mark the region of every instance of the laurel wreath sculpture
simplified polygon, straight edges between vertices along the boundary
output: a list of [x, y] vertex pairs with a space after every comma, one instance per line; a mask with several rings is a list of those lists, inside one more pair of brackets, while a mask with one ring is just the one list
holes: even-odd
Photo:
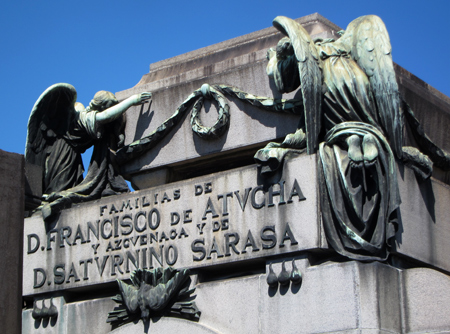
[[[174, 126], [178, 124], [187, 111], [192, 110], [190, 121], [193, 132], [200, 137], [207, 140], [214, 139], [222, 136], [229, 127], [230, 119], [229, 105], [225, 95], [235, 98], [259, 108], [274, 112], [297, 114], [303, 112], [303, 104], [302, 100], [273, 99], [268, 97], [262, 97], [253, 95], [242, 91], [236, 87], [225, 85], [215, 85], [203, 84], [201, 88], [194, 91], [177, 109], [172, 116], [165, 121], [155, 130], [147, 136], [121, 148], [116, 153], [116, 159], [118, 163], [123, 164], [143, 154], [153, 147], [171, 131]], [[214, 100], [218, 105], [218, 118], [214, 125], [210, 127], [203, 126], [199, 116], [205, 99]]]

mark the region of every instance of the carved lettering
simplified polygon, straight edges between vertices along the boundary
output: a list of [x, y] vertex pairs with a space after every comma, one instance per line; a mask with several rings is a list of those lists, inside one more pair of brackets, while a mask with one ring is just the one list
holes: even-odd
[[199, 239], [196, 239], [192, 242], [191, 247], [192, 252], [195, 253], [202, 253], [200, 254], [202, 255], [198, 256], [193, 255], [193, 261], [202, 261], [206, 256], [206, 250], [204, 247], [205, 243], [205, 239], [203, 238]]
[[44, 269], [42, 268], [36, 268], [32, 271], [34, 271], [34, 283], [33, 288], [37, 289], [38, 288], [42, 287], [45, 283], [46, 281], [46, 273]]
[[231, 192], [228, 193], [219, 195], [218, 196], [218, 200], [223, 199], [223, 205], [222, 216], [225, 216], [229, 214], [228, 211], [228, 200], [227, 202], [228, 197], [233, 197], [233, 193]]
[[263, 192], [264, 195], [263, 186], [259, 186], [255, 188], [254, 188], [251, 193], [251, 201], [252, 207], [256, 209], [260, 209], [264, 207], [265, 205], [265, 198], [263, 195], [263, 199], [262, 202], [257, 203], [256, 194], [259, 192]]
[[244, 254], [247, 252], [246, 249], [246, 248], [251, 246], [252, 248], [252, 252], [260, 251], [256, 244], [255, 240], [250, 230], [249, 229], [247, 236], [246, 242], [242, 249], [241, 253]]
[[298, 243], [294, 236], [292, 231], [289, 225], [289, 223], [286, 223], [285, 232], [284, 230], [283, 236], [281, 242], [279, 246], [280, 248], [284, 247], [284, 242], [288, 240], [289, 240], [291, 245], [297, 245]]
[[[265, 226], [261, 231], [261, 235], [260, 233], [261, 240], [269, 242], [271, 242], [267, 244], [265, 243], [262, 244], [263, 249], [270, 249], [274, 247], [275, 247], [276, 243], [275, 226], [273, 225], [271, 226]], [[273, 234], [271, 233], [267, 233], [269, 232], [273, 232]]]
[[212, 218], [216, 218], [219, 217], [219, 216], [216, 211], [210, 197], [208, 199], [207, 205], [205, 209], [204, 213], [202, 217], [202, 220], [206, 220], [207, 218], [206, 216], [207, 214], [211, 214], [212, 216]]
[[[34, 234], [29, 234], [28, 236], [27, 234], [28, 246], [27, 254], [31, 254], [36, 252], [39, 248], [40, 244], [40, 240], [38, 235]], [[34, 242], [32, 240], [36, 240]], [[34, 247], [33, 244], [33, 242], [34, 243]]]
[[250, 187], [251, 188], [246, 188], [245, 191], [243, 198], [239, 195], [239, 190], [235, 191], [234, 193], [236, 196], [238, 200], [240, 206], [243, 212], [244, 212], [245, 208], [250, 192], [252, 188]]

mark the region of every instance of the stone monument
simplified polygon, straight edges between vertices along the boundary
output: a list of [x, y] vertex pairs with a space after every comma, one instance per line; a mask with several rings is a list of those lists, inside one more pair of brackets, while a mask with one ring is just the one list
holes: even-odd
[[[450, 143], [445, 129], [450, 125], [450, 100], [392, 62], [390, 39], [383, 23], [377, 16], [357, 17], [344, 31], [316, 13], [296, 20], [278, 16], [269, 28], [156, 63], [135, 87], [118, 93], [100, 92], [86, 109], [76, 102], [76, 90], [69, 84], [55, 84], [40, 96], [30, 116], [26, 158], [42, 186], [27, 192], [29, 214], [23, 226], [23, 291], [22, 332], [27, 333], [150, 333], [154, 332], [233, 333], [407, 333], [450, 332], [450, 243], [450, 231], [447, 204], [450, 200]], [[94, 144], [94, 153], [85, 179], [80, 178], [79, 153]], [[129, 193], [123, 178], [129, 180], [136, 191]], [[51, 117], [62, 110], [66, 118]]]

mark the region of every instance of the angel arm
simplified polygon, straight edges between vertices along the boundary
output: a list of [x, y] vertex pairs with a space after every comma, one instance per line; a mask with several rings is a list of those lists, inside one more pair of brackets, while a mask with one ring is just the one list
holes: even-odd
[[103, 124], [108, 123], [116, 119], [120, 116], [129, 108], [134, 105], [136, 105], [144, 102], [152, 97], [152, 94], [148, 92], [144, 92], [142, 93], [136, 94], [115, 105], [104, 110], [96, 113], [95, 118], [98, 125], [102, 125]]
[[130, 313], [134, 313], [137, 312], [138, 308], [139, 308], [138, 301], [139, 290], [137, 288], [130, 284], [128, 284], [120, 280], [117, 280], [124, 302], [127, 308]]

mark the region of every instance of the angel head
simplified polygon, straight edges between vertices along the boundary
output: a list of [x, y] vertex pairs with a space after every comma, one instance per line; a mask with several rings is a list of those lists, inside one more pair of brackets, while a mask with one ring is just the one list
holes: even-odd
[[107, 109], [119, 103], [118, 102], [118, 101], [114, 94], [110, 92], [106, 91], [100, 91], [95, 94], [93, 99], [91, 101], [88, 108], [91, 110], [102, 111]]
[[291, 41], [288, 37], [283, 37], [285, 38], [280, 39], [277, 45], [276, 50], [276, 54], [278, 59], [281, 60], [286, 58], [289, 56], [294, 54], [294, 50]]

